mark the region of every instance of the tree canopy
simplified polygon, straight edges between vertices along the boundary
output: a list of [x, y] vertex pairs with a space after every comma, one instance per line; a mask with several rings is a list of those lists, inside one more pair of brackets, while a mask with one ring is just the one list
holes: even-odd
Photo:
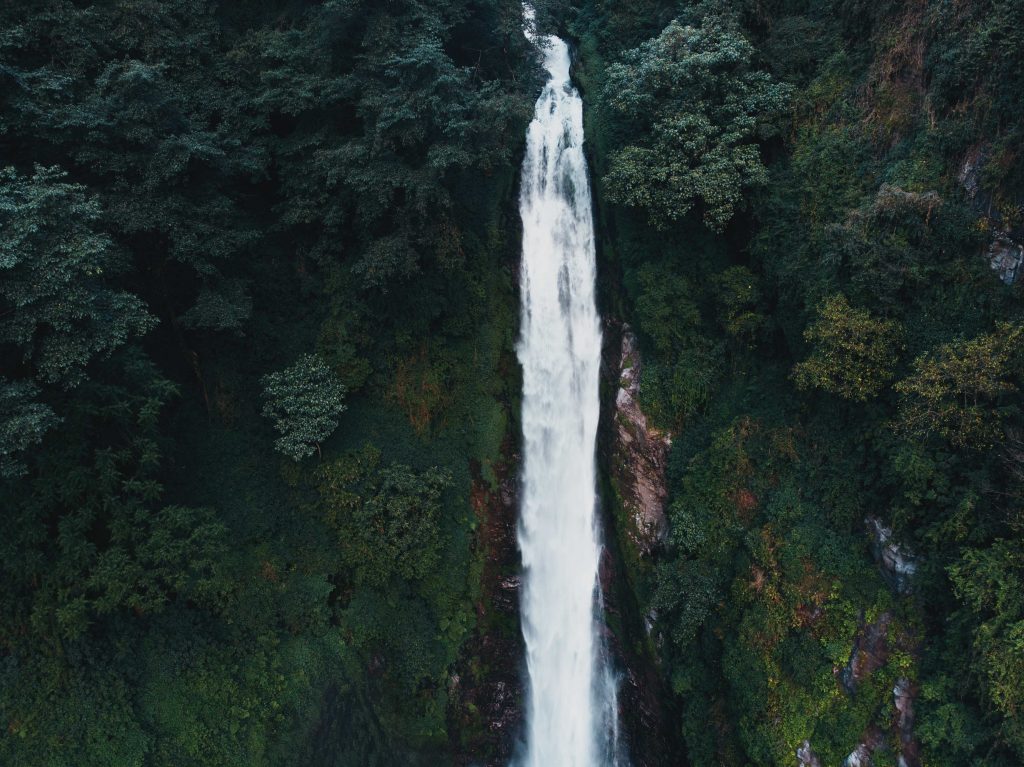
[[653, 226], [664, 228], [684, 216], [700, 202], [703, 220], [712, 230], [721, 231], [741, 203], [743, 192], [768, 180], [756, 140], [770, 134], [773, 123], [786, 107], [789, 89], [752, 65], [753, 47], [727, 18], [709, 15], [697, 27], [674, 20], [656, 37], [623, 54], [621, 60], [608, 68], [604, 99], [615, 115], [623, 121], [630, 140], [611, 154], [605, 182], [610, 200], [642, 209]]

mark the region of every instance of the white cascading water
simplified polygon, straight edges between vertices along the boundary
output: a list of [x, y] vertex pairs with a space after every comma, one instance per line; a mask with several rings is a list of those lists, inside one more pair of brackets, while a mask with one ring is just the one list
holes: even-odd
[[582, 101], [570, 81], [570, 59], [566, 44], [558, 37], [538, 37], [531, 32], [532, 12], [527, 8], [528, 37], [541, 48], [549, 77], [528, 130], [521, 184], [520, 209], [523, 225], [521, 280], [521, 334], [517, 352], [523, 371], [522, 423], [524, 442], [523, 486], [519, 538], [524, 571], [521, 607], [529, 686], [524, 767], [594, 767], [618, 764], [616, 683], [603, 657], [600, 635], [601, 601], [597, 584], [601, 539], [596, 514], [595, 443], [599, 414], [599, 376], [601, 333], [595, 302], [595, 245], [588, 171], [583, 149]]

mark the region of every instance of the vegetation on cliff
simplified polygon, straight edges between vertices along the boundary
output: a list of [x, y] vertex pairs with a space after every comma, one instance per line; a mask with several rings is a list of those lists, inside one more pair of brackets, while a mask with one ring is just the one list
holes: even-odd
[[518, 246], [510, 193], [536, 78], [516, 0], [352, 2], [51, 1], [4, 4], [0, 12], [0, 259], [0, 570], [0, 762], [6, 765], [389, 765], [448, 762], [463, 733], [449, 730], [450, 718], [474, 724], [473, 711], [462, 711], [453, 669], [474, 629], [479, 590], [471, 482], [493, 483], [516, 384], [509, 361], [515, 319], [511, 272]]
[[854, 751], [878, 764], [1013, 765], [1024, 759], [1019, 691], [1024, 614], [1012, 592], [1019, 587], [1021, 470], [1022, 300], [1015, 278], [1024, 189], [1020, 158], [1024, 5], [1016, 0], [938, 4], [919, 2], [693, 2], [577, 2], [564, 16], [582, 46], [579, 76], [589, 97], [588, 128], [596, 170], [606, 302], [639, 331], [645, 360], [640, 395], [647, 416], [674, 435], [668, 470], [668, 536], [652, 561], [632, 566], [650, 629], [649, 645], [676, 697], [679, 729], [692, 765], [842, 764]]
[[[514, 648], [518, 627], [491, 613], [481, 583], [508, 565], [477, 525], [511, 546], [510, 523], [487, 518], [487, 498], [513, 503], [498, 482], [519, 388], [514, 362], [515, 176], [538, 77], [518, 0], [265, 0], [236, 4], [207, 0], [41, 0], [0, 6], [0, 726], [0, 763], [12, 765], [435, 765], [496, 757], [515, 735], [487, 725], [518, 704], [506, 685], [497, 704], [470, 687], [509, 670], [489, 668], [486, 647]], [[692, 765], [838, 765], [857, 752], [879, 764], [1012, 767], [1024, 761], [1024, 440], [1021, 270], [1024, 266], [1024, 4], [1019, 0], [702, 0], [537, 0], [538, 24], [563, 29], [577, 42], [598, 216], [602, 309], [636, 329], [643, 358], [636, 400], [667, 456], [667, 531], [659, 546], [621, 545], [639, 605], [649, 629], [630, 656], [654, 658], [673, 699], [665, 705]], [[649, 764], [681, 762], [680, 754], [644, 754]]]

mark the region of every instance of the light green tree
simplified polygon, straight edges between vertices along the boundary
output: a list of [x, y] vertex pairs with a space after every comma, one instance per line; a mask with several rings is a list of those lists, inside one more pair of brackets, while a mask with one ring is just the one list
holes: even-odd
[[800, 389], [818, 388], [847, 399], [862, 402], [877, 394], [894, 376], [894, 369], [902, 346], [900, 326], [894, 321], [874, 318], [868, 311], [851, 306], [845, 296], [838, 294], [825, 300], [818, 309], [818, 318], [804, 331], [804, 337], [812, 346], [812, 354], [794, 367], [793, 378]]
[[290, 368], [263, 376], [265, 403], [262, 414], [272, 420], [280, 435], [274, 443], [278, 451], [296, 461], [320, 451], [320, 444], [338, 427], [338, 418], [346, 408], [344, 401], [346, 389], [329, 366], [315, 354], [302, 355]]
[[956, 446], [985, 447], [998, 440], [1002, 434], [1001, 423], [1005, 413], [1005, 398], [1018, 390], [1012, 379], [1014, 356], [1024, 334], [1024, 326], [1000, 323], [995, 332], [942, 345], [932, 352], [922, 355], [915, 360], [913, 374], [896, 385], [896, 390], [903, 395], [900, 411], [900, 424], [905, 432], [919, 436], [935, 434]]

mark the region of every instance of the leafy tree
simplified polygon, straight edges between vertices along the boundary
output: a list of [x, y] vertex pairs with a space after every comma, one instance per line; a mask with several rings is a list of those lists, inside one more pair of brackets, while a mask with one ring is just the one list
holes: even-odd
[[819, 307], [817, 319], [805, 330], [804, 337], [812, 346], [811, 356], [794, 367], [793, 376], [800, 389], [819, 388], [849, 400], [864, 401], [877, 394], [894, 376], [894, 370], [902, 344], [900, 327], [895, 321], [875, 319], [867, 310], [851, 307], [844, 295], [838, 294], [825, 300]]
[[982, 675], [985, 693], [992, 706], [1005, 717], [1002, 729], [1005, 736], [1020, 751], [1024, 751], [1024, 728], [1019, 721], [1024, 705], [1024, 692], [1020, 684], [1024, 669], [1024, 557], [1017, 541], [997, 540], [987, 549], [967, 549], [957, 562], [950, 567], [950, 575], [957, 595], [968, 607], [975, 623], [972, 663]]
[[402, 464], [380, 467], [380, 452], [368, 445], [360, 451], [349, 454], [320, 469], [320, 489], [328, 523], [337, 531], [345, 562], [353, 570], [356, 583], [384, 587], [395, 577], [408, 581], [423, 580], [437, 567], [440, 546], [439, 525], [442, 493], [453, 483], [450, 474], [436, 467], [419, 473]]
[[719, 312], [719, 318], [727, 335], [746, 346], [752, 346], [767, 323], [767, 318], [759, 311], [761, 299], [760, 280], [749, 268], [741, 266], [733, 266], [715, 276], [714, 281]]
[[702, 316], [694, 298], [695, 292], [689, 280], [677, 273], [664, 261], [646, 263], [637, 273], [639, 292], [636, 301], [636, 310], [639, 327], [652, 340], [658, 357], [646, 362], [642, 370], [640, 390], [642, 403], [652, 419], [662, 427], [674, 428], [706, 404], [721, 368], [721, 348], [702, 332]]
[[137, 296], [111, 286], [111, 279], [127, 265], [109, 236], [99, 231], [97, 224], [101, 214], [98, 201], [80, 185], [68, 183], [60, 169], [37, 167], [32, 177], [24, 177], [11, 168], [0, 170], [0, 343], [14, 346], [43, 382], [73, 386], [83, 381], [86, 366], [95, 357], [107, 355], [134, 335], [142, 334], [154, 324]]
[[967, 340], [953, 341], [915, 359], [913, 374], [896, 385], [896, 390], [904, 396], [900, 411], [900, 424], [906, 432], [919, 436], [934, 434], [959, 447], [986, 447], [999, 440], [1002, 435], [1001, 424], [1008, 412], [1006, 397], [1018, 391], [1014, 378], [1019, 369], [1018, 347], [1024, 335], [1024, 326], [1003, 322], [998, 325], [996, 331]]
[[19, 454], [43, 440], [44, 433], [58, 424], [59, 420], [50, 406], [34, 401], [39, 391], [33, 383], [26, 381], [9, 381], [0, 377], [0, 477], [12, 478], [24, 474], [26, 467]]
[[[197, 595], [220, 555], [225, 529], [211, 510], [160, 504], [163, 488], [157, 477], [162, 458], [157, 427], [161, 411], [177, 390], [143, 358], [133, 353], [120, 360], [119, 383], [91, 380], [82, 384], [82, 402], [68, 414], [63, 436], [50, 450], [33, 458], [29, 484], [13, 503], [6, 529], [4, 556], [9, 581], [20, 593], [0, 641], [11, 641], [30, 624], [35, 641], [53, 643], [78, 638], [99, 617], [131, 610], [141, 615], [159, 611], [177, 594]], [[52, 537], [46, 534], [49, 524], [57, 531]], [[52, 481], [58, 472], [62, 481]]]
[[721, 231], [737, 209], [744, 189], [765, 183], [767, 177], [755, 139], [770, 133], [771, 121], [785, 109], [789, 88], [773, 82], [768, 74], [752, 69], [753, 48], [732, 23], [721, 17], [708, 15], [698, 28], [673, 21], [656, 37], [625, 53], [620, 62], [609, 67], [603, 100], [626, 125], [631, 142], [611, 154], [605, 183], [609, 200], [644, 210], [652, 225], [663, 228], [686, 215], [699, 200], [703, 205], [703, 220], [712, 230]]
[[655, 348], [661, 355], [669, 355], [692, 342], [699, 334], [701, 315], [697, 304], [694, 299], [695, 293], [690, 281], [663, 262], [652, 262], [643, 265], [637, 272], [638, 292], [635, 304], [638, 323], [643, 332], [653, 340]]
[[262, 380], [265, 402], [262, 415], [272, 420], [280, 435], [274, 443], [280, 452], [296, 461], [320, 451], [320, 443], [337, 428], [339, 415], [347, 409], [344, 400], [346, 389], [329, 366], [317, 355], [305, 354], [286, 370], [265, 375]]
[[[242, 6], [210, 0], [78, 3], [0, 4], [0, 148], [16, 169], [0, 173], [0, 561], [5, 587], [0, 604], [0, 715], [9, 737], [0, 738], [0, 764], [275, 765], [300, 762], [363, 765], [429, 761], [449, 744], [449, 677], [475, 621], [469, 591], [475, 571], [464, 484], [453, 492], [447, 472], [381, 462], [356, 483], [360, 502], [345, 533], [353, 548], [335, 545], [325, 518], [298, 513], [313, 467], [285, 466], [286, 481], [266, 468], [266, 451], [249, 443], [261, 426], [239, 402], [261, 387], [248, 373], [281, 350], [321, 341], [343, 382], [320, 365], [268, 375], [267, 408], [291, 457], [307, 456], [336, 425], [346, 392], [424, 343], [445, 351], [450, 399], [468, 439], [439, 424], [436, 435], [393, 434], [394, 449], [412, 464], [429, 458], [464, 472], [470, 457], [494, 463], [505, 426], [498, 363], [508, 350], [515, 301], [502, 265], [512, 245], [502, 221], [540, 71], [522, 33], [519, 0], [259, 2]], [[360, 403], [376, 424], [405, 423], [392, 397]], [[385, 537], [377, 559], [356, 560]]]
[[893, 311], [915, 298], [914, 292], [948, 272], [956, 258], [973, 251], [977, 244], [972, 226], [973, 218], [953, 202], [943, 200], [935, 191], [912, 192], [884, 182], [873, 197], [849, 212], [842, 224], [826, 228], [827, 245], [819, 268], [835, 271], [836, 276], [851, 287], [851, 296], [859, 302]]
[[206, 328], [217, 330], [230, 330], [240, 334], [252, 312], [252, 298], [248, 293], [244, 284], [236, 279], [217, 286], [204, 286], [200, 291], [195, 305], [181, 317], [182, 324], [193, 329]]

